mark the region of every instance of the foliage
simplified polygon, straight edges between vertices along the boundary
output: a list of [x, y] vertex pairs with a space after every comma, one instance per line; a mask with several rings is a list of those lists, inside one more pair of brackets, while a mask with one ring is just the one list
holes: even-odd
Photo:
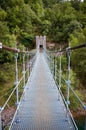
[[[65, 81], [69, 80], [68, 79], [68, 71], [67, 58], [66, 59], [64, 54], [61, 59], [62, 59], [62, 66], [61, 64], [62, 68], [62, 72], [61, 85], [61, 89], [63, 94], [65, 98], [66, 101], [67, 98], [67, 91], [68, 87]], [[71, 84], [70, 84], [72, 88], [78, 96], [82, 99], [83, 99], [80, 93], [77, 89], [79, 89], [78, 85], [79, 87], [79, 83], [77, 79], [77, 75], [71, 68], [70, 70], [70, 78]], [[71, 90], [70, 88], [70, 91], [69, 94], [70, 92], [69, 97], [70, 103], [69, 107], [73, 110], [76, 110], [79, 106], [80, 108], [80, 103], [81, 102], [77, 101], [77, 99]], [[60, 61], [58, 56], [57, 62], [57, 66], [58, 72], [57, 70], [56, 76], [57, 78], [56, 79], [59, 84], [59, 75], [58, 77], [59, 73], [59, 63]]]
[[[69, 35], [73, 33], [73, 31], [77, 29], [77, 28], [81, 28], [86, 25], [85, 19], [86, 21], [85, 13], [86, 15], [85, 7], [86, 3], [82, 3], [82, 2], [76, 0], [76, 1], [65, 2], [62, 0], [35, 0], [37, 1], [29, 0], [14, 0], [16, 1], [11, 0], [7, 1], [5, 0], [1, 0], [0, 6], [1, 5], [0, 13], [1, 27], [0, 27], [2, 31], [1, 33], [2, 35], [7, 32], [7, 34], [9, 33], [14, 34], [16, 35], [17, 41], [21, 42], [21, 37], [26, 37], [22, 34], [29, 35], [38, 35], [43, 34], [41, 35], [46, 35], [53, 41], [61, 43], [64, 42], [68, 42]], [[4, 27], [6, 30], [8, 31], [4, 31]], [[81, 15], [81, 17], [78, 16]], [[33, 43], [33, 38], [32, 41]], [[5, 22], [2, 22], [3, 21]]]
[[[1, 63], [4, 64], [2, 63], [13, 61], [14, 57], [13, 53], [5, 50], [0, 50], [1, 55], [0, 56], [0, 63]], [[3, 45], [6, 45], [10, 47], [15, 48], [16, 43], [16, 39], [14, 35], [10, 35], [8, 34], [5, 36], [4, 37], [1, 42], [5, 44]]]
[[51, 8], [54, 4], [61, 3], [64, 1], [62, 0], [52, 0], [54, 1], [50, 0], [43, 0], [44, 6], [44, 7], [48, 7], [46, 8], [50, 7]]
[[[70, 100], [69, 98], [70, 102], [70, 106], [69, 104], [70, 109], [75, 110], [76, 110], [81, 107], [80, 102], [78, 101], [73, 93], [70, 93]], [[80, 91], [75, 90], [75, 92], [78, 96], [81, 100], [82, 99], [82, 95], [78, 92]]]
[[[0, 64], [0, 106], [4, 106], [3, 105], [9, 96], [12, 91], [14, 87], [15, 75], [15, 66], [14, 62], [10, 64], [9, 61], [8, 63]], [[22, 68], [21, 64], [18, 64], [18, 70], [19, 78], [18, 76], [19, 80], [22, 75]], [[12, 102], [11, 103], [12, 105]]]
[[[34, 41], [35, 35], [46, 35], [50, 41], [53, 41], [57, 43], [62, 44], [67, 47], [69, 40], [70, 42], [71, 47], [72, 47], [80, 44], [86, 42], [86, 0], [84, 0], [84, 2], [79, 1], [81, 0], [72, 0], [68, 1], [60, 0], [13, 0], [0, 0], [0, 42], [7, 46], [14, 48], [17, 46], [18, 48], [23, 49], [23, 45], [24, 46], [30, 49], [34, 47]], [[71, 72], [72, 78], [72, 80], [76, 79], [76, 75], [85, 86], [86, 82], [86, 79], [85, 81], [86, 73], [86, 48], [83, 48], [72, 53], [71, 56], [72, 61], [71, 62], [71, 68], [72, 68], [74, 72]], [[4, 64], [8, 64], [13, 62], [14, 58], [14, 54], [10, 52], [3, 50], [0, 49], [0, 65]], [[62, 66], [65, 77], [67, 74], [66, 72], [67, 68], [67, 58], [64, 58], [64, 55], [62, 58], [63, 61]], [[5, 83], [7, 77], [1, 72], [0, 73], [1, 74], [0, 79], [4, 81]], [[19, 56], [19, 59], [21, 59], [21, 56]]]
[[[76, 12], [69, 2], [62, 4], [58, 4], [60, 3], [53, 5], [52, 10], [52, 11], [49, 9], [47, 9], [47, 13], [45, 15], [46, 18], [51, 21], [51, 25], [50, 29], [49, 33], [50, 32], [49, 34], [50, 38], [52, 34], [52, 36], [54, 41], [59, 42], [67, 42], [68, 36], [69, 38], [70, 33], [72, 33], [72, 32], [75, 28], [72, 28], [72, 24], [73, 23], [74, 23], [73, 21], [77, 20], [76, 19]], [[77, 25], [75, 24], [74, 24], [76, 28]], [[71, 28], [73, 29], [71, 31], [70, 28]]]
[[34, 35], [33, 34], [27, 35], [27, 33], [25, 34], [26, 33], [22, 34], [23, 36], [21, 39], [21, 43], [26, 47], [31, 48], [31, 47], [35, 45], [32, 43], [32, 42], [34, 38]]
[[[81, 48], [83, 49], [79, 49], [73, 52], [71, 56], [72, 60], [72, 62], [71, 62], [73, 70], [76, 72], [77, 76], [83, 84], [86, 84], [85, 78], [86, 76], [86, 55], [85, 51], [86, 53], [86, 48]], [[83, 29], [82, 29], [78, 32], [79, 31], [74, 31], [74, 33], [70, 35], [70, 42], [72, 47], [83, 43], [86, 41], [86, 28]]]

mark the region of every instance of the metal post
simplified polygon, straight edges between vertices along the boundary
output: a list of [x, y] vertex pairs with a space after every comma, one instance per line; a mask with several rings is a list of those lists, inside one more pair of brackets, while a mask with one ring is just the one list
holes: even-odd
[[[19, 84], [18, 83], [18, 67], [17, 63], [18, 53], [15, 53], [15, 66], [16, 66], [15, 70], [16, 76], [15, 85]], [[16, 105], [18, 105], [19, 99], [19, 93], [18, 95], [19, 91], [18, 93], [18, 87], [17, 85], [16, 92]]]
[[[54, 53], [53, 61], [53, 74], [55, 80], [55, 55]], [[55, 53], [55, 45], [54, 47], [54, 51]]]
[[53, 78], [54, 76], [54, 55], [53, 57]]
[[29, 77], [30, 75], [30, 53], [29, 55]]
[[0, 130], [2, 130], [2, 125], [1, 118], [1, 114], [2, 108], [0, 106]]
[[49, 66], [51, 72], [51, 54], [49, 52]]
[[52, 60], [51, 58], [52, 66], [52, 74], [54, 78], [54, 58], [52, 53]]
[[51, 52], [51, 72], [53, 76], [53, 57]]
[[50, 64], [51, 74], [52, 72], [52, 52], [50, 55]]
[[70, 81], [70, 52], [66, 52], [68, 53], [68, 77], [67, 86], [68, 84], [67, 91], [67, 103], [69, 106], [69, 93]]
[[29, 57], [28, 59], [29, 55], [28, 53], [27, 55], [27, 63], [28, 69], [27, 76], [27, 80], [29, 77]]
[[69, 114], [67, 114], [68, 112], [68, 108], [70, 103], [69, 99], [69, 95], [70, 85], [71, 81], [70, 80], [70, 51], [67, 50], [68, 62], [68, 74], [67, 87], [67, 96], [66, 103], [67, 107], [66, 116]]
[[25, 86], [25, 53], [23, 53], [23, 72], [24, 80], [24, 84], [23, 89]]
[[[59, 88], [61, 88], [61, 76], [62, 72], [61, 67], [62, 66], [61, 63], [61, 52], [60, 53], [60, 58], [59, 71]], [[61, 50], [61, 48], [60, 46], [60, 52]]]
[[[60, 52], [59, 53], [59, 57], [60, 55], [59, 62], [59, 91], [61, 88], [61, 78], [62, 70], [62, 66], [61, 61], [62, 63], [61, 57], [61, 53], [62, 52]], [[58, 94], [58, 100], [60, 100], [60, 94]], [[60, 50], [61, 51], [61, 46], [60, 45]]]
[[56, 68], [55, 70], [56, 64], [56, 60], [55, 62], [56, 59], [54, 54], [54, 80], [55, 78], [56, 72], [55, 74]]

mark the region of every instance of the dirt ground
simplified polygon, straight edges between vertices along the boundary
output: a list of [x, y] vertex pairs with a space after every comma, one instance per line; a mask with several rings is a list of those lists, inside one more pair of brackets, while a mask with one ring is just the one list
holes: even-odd
[[17, 108], [9, 108], [5, 110], [2, 112], [2, 119], [1, 117], [2, 122], [2, 126], [4, 129], [5, 126], [9, 126], [15, 113], [16, 109]]
[[72, 114], [74, 118], [76, 118], [82, 116], [86, 116], [86, 111], [84, 110], [79, 109], [75, 111], [71, 111]]

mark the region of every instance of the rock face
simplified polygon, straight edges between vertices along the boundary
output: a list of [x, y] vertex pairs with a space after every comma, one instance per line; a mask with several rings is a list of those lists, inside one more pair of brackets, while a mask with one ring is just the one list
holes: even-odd
[[13, 118], [14, 114], [16, 110], [16, 108], [9, 108], [5, 110], [2, 112], [2, 119], [1, 117], [2, 122], [2, 126], [4, 129], [5, 126], [9, 126]]

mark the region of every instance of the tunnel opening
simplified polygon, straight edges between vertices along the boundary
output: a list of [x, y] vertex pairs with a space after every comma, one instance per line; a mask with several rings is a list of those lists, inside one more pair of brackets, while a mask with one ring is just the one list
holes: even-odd
[[39, 45], [39, 49], [41, 53], [43, 50], [43, 45]]

